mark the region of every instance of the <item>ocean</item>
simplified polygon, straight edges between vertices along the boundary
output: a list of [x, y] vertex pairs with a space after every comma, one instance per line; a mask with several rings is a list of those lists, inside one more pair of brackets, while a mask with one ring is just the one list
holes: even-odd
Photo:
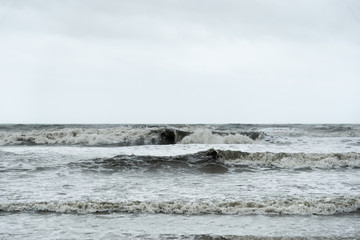
[[0, 125], [0, 239], [360, 239], [360, 125], [285, 124], [271, 125], [249, 124], [165, 125]]

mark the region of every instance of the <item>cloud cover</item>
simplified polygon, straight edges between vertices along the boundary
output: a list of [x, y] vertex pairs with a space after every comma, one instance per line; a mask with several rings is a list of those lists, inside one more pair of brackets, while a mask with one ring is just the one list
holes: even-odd
[[359, 123], [360, 83], [360, 2], [353, 0], [302, 0], [296, 1], [276, 0], [270, 1], [200, 0], [110, 1], [80, 0], [72, 1], [11, 0], [0, 2], [0, 59], [1, 83], [0, 106], [2, 123], [225, 123], [229, 122], [246, 123]]

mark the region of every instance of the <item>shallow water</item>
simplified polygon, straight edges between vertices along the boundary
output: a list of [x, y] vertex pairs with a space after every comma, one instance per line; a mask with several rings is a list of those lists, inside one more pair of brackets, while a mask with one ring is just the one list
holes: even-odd
[[165, 214], [123, 214], [119, 213], [103, 214], [78, 214], [18, 213], [14, 214], [4, 213], [0, 215], [6, 221], [2, 223], [3, 229], [2, 235], [4, 238], [19, 239], [37, 239], [41, 238], [52, 239], [77, 239], [81, 238], [102, 239], [125, 238], [147, 238], [152, 239], [162, 238], [166, 239], [177, 238], [190, 238], [203, 235], [212, 236], [215, 238], [218, 236], [233, 236], [284, 237], [305, 237], [309, 238], [316, 237], [325, 239], [330, 236], [333, 238], [354, 238], [359, 237], [360, 232], [358, 225], [360, 219], [359, 215], [354, 214], [345, 216], [282, 216], [248, 215], [243, 216], [233, 215], [199, 215], [193, 216]]

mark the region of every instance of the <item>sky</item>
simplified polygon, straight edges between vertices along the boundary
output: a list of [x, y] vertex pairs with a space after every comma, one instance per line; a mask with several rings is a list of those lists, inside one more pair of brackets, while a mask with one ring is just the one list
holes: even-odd
[[355, 0], [147, 0], [0, 0], [0, 123], [220, 123], [360, 123], [360, 1]]

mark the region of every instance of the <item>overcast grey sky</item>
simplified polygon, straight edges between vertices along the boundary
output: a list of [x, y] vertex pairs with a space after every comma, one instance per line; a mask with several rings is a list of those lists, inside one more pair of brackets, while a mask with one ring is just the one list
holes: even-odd
[[0, 123], [330, 123], [360, 123], [360, 1], [355, 0], [153, 0], [0, 0]]

